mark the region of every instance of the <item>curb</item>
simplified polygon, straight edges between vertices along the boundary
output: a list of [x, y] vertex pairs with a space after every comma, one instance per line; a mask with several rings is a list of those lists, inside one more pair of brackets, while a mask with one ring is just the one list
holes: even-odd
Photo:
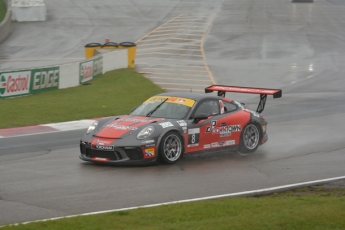
[[102, 118], [96, 118], [92, 119], [88, 119], [73, 121], [57, 123], [44, 124], [35, 126], [31, 126], [12, 128], [4, 129], [0, 129], [0, 138], [4, 138], [15, 137], [33, 135], [49, 133], [67, 131], [71, 131], [75, 130], [86, 129], [95, 121], [100, 119]]

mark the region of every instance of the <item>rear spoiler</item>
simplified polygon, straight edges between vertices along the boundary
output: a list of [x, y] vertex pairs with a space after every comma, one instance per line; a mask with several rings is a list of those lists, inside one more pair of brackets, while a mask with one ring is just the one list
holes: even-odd
[[210, 93], [216, 91], [218, 96], [225, 97], [226, 92], [246, 93], [251, 94], [260, 94], [260, 101], [257, 109], [256, 112], [261, 113], [264, 109], [267, 97], [267, 95], [273, 95], [273, 98], [280, 98], [282, 95], [282, 90], [280, 89], [257, 88], [246, 87], [234, 86], [214, 85], [212, 85], [206, 88], [205, 89], [205, 93]]

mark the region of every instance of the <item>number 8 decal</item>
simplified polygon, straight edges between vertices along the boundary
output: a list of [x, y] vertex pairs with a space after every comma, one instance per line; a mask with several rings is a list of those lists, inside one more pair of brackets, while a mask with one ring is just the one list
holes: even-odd
[[192, 147], [197, 146], [199, 145], [200, 129], [198, 128], [194, 128], [196, 129], [189, 129], [188, 132], [188, 147]]
[[195, 142], [195, 134], [192, 134], [192, 136], [191, 143], [194, 144]]

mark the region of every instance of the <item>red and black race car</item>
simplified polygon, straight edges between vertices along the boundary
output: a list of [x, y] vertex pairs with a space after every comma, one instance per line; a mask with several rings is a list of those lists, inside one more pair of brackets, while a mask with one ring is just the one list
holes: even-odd
[[[93, 123], [81, 139], [80, 144], [80, 159], [93, 162], [121, 164], [145, 163], [159, 161], [166, 164], [172, 164], [179, 160], [183, 154], [202, 151], [214, 151], [227, 149], [232, 150], [236, 149], [242, 153], [250, 153], [255, 151], [259, 146], [267, 141], [267, 122], [261, 114], [264, 109], [267, 95], [271, 95], [275, 98], [280, 98], [283, 92], [279, 89], [253, 88], [233, 86], [213, 85], [205, 89], [205, 94], [187, 93], [164, 93], [151, 97], [138, 107], [134, 109], [130, 115], [109, 117]], [[249, 109], [242, 103], [225, 98], [225, 92], [231, 92], [260, 94], [260, 101], [256, 112]], [[217, 96], [208, 94], [213, 91], [217, 91]]]

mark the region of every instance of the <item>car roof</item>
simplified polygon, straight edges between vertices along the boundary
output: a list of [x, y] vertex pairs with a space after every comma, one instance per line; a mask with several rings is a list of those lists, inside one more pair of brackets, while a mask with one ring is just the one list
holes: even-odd
[[157, 96], [165, 96], [178, 97], [192, 99], [196, 101], [199, 101], [205, 99], [221, 99], [220, 97], [210, 94], [205, 94], [189, 92], [168, 92], [159, 94], [155, 95]]

